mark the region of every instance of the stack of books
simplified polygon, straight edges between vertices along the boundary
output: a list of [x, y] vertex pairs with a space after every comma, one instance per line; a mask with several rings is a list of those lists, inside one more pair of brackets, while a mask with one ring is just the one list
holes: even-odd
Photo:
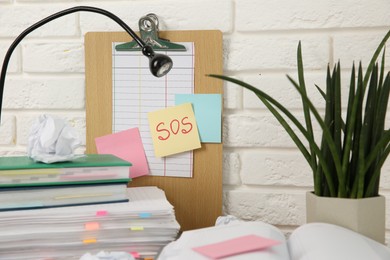
[[88, 155], [70, 162], [47, 164], [37, 163], [26, 157], [0, 157], [0, 259], [79, 259], [85, 252], [96, 253], [103, 251], [121, 251], [128, 252], [138, 257], [154, 257], [167, 244], [176, 238], [180, 228], [176, 220], [173, 207], [167, 200], [163, 191], [155, 187], [127, 188], [127, 184], [130, 179], [129, 171], [131, 164], [112, 155]]
[[131, 163], [109, 154], [91, 154], [74, 160], [70, 162], [62, 162], [50, 164], [38, 163], [26, 156], [12, 157], [0, 157], [0, 211], [18, 209], [24, 209], [43, 208], [61, 206], [73, 206], [98, 203], [123, 202], [129, 201], [126, 195], [127, 183], [131, 180], [129, 176]]

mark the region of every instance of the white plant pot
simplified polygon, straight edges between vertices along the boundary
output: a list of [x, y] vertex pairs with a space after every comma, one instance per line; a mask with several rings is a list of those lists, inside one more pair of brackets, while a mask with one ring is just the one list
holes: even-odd
[[328, 223], [338, 225], [347, 228], [356, 232], [362, 234], [383, 244], [385, 243], [385, 197], [381, 196], [361, 199], [352, 199], [323, 197], [317, 196], [312, 192], [307, 192], [306, 197], [306, 217], [307, 223], [318, 222]]

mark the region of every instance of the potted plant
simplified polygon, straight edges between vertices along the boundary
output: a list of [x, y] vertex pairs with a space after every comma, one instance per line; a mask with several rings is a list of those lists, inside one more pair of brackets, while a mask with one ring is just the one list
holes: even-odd
[[[325, 112], [323, 117], [307, 95], [305, 83], [301, 46], [299, 42], [297, 54], [298, 82], [288, 76], [289, 80], [299, 93], [302, 100], [305, 125], [301, 124], [293, 114], [279, 102], [261, 90], [240, 80], [222, 75], [208, 75], [237, 84], [253, 92], [264, 104], [284, 128], [301, 152], [311, 168], [314, 182], [314, 192], [307, 192], [307, 222], [319, 221], [324, 222], [331, 222], [347, 227], [364, 234], [383, 243], [385, 232], [385, 198], [379, 194], [379, 185], [381, 169], [390, 151], [390, 131], [385, 129], [385, 121], [390, 88], [390, 73], [384, 71], [385, 64], [384, 51], [379, 66], [377, 60], [384, 47], [386, 42], [390, 35], [390, 30], [378, 46], [364, 74], [361, 64], [352, 66], [349, 90], [348, 103], [344, 118], [341, 103], [341, 73], [340, 62], [334, 65], [333, 69], [328, 66], [326, 78], [326, 90], [316, 87], [325, 100]], [[316, 119], [322, 130], [322, 136], [321, 143], [316, 143], [313, 132], [312, 117]], [[322, 208], [324, 202], [328, 207], [336, 205], [335, 199], [343, 204], [337, 209]], [[298, 129], [303, 137], [299, 137], [293, 130], [292, 124]], [[362, 225], [362, 219], [369, 222]], [[340, 213], [345, 216], [340, 217], [335, 213]], [[380, 209], [374, 209], [378, 203]], [[374, 216], [378, 216], [378, 220], [373, 220]], [[332, 216], [325, 216], [328, 212]], [[377, 210], [377, 214], [372, 211]]]

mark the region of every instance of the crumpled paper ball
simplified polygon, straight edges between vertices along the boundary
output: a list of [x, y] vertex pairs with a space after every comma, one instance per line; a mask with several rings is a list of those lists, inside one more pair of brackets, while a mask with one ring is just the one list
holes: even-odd
[[41, 115], [32, 127], [28, 140], [28, 144], [27, 153], [34, 161], [48, 163], [68, 161], [84, 156], [79, 154], [77, 155], [73, 152], [81, 145], [81, 141], [78, 132], [67, 123], [64, 119], [47, 115]]

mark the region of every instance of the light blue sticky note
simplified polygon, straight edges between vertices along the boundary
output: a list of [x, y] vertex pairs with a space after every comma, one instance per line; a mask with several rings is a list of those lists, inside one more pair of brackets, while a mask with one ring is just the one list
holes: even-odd
[[221, 139], [222, 107], [222, 94], [175, 94], [175, 104], [178, 105], [185, 103], [192, 103], [193, 108], [197, 124], [201, 142], [206, 143], [220, 143], [222, 138]]
[[139, 217], [142, 218], [149, 218], [153, 215], [152, 214], [147, 212], [142, 212], [144, 213], [139, 213]]

